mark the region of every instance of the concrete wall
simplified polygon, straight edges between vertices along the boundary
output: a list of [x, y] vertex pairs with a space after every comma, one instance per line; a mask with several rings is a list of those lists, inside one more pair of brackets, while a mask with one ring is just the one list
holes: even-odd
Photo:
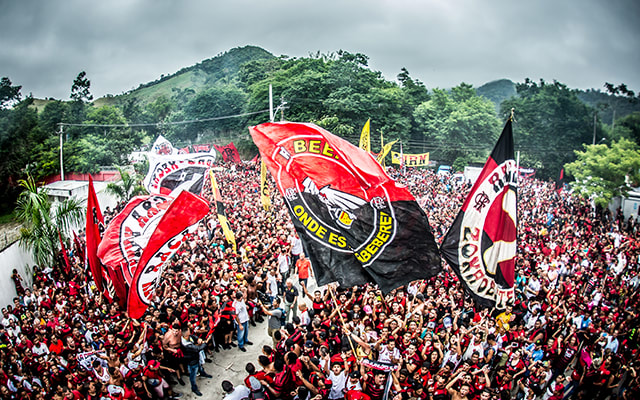
[[17, 241], [0, 253], [0, 305], [4, 307], [9, 304], [13, 304], [13, 298], [17, 295], [14, 283], [11, 277], [14, 267], [22, 277], [26, 286], [31, 287], [32, 268], [35, 263], [31, 254], [21, 247]]

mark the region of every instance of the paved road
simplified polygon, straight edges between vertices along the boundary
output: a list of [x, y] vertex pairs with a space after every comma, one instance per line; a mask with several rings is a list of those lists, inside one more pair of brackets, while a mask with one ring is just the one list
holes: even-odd
[[[245, 366], [248, 362], [252, 362], [259, 369], [257, 358], [261, 353], [262, 346], [266, 344], [272, 345], [272, 341], [267, 334], [267, 319], [265, 318], [264, 322], [256, 324], [256, 327], [250, 326], [248, 336], [253, 345], [246, 347], [248, 352], [242, 352], [236, 347], [226, 350], [221, 349], [219, 353], [214, 353], [213, 362], [205, 364], [205, 370], [214, 377], [209, 379], [203, 378], [197, 378], [199, 389], [203, 394], [201, 398], [191, 392], [187, 376], [185, 380], [186, 386], [175, 385], [174, 389], [184, 394], [183, 399], [194, 400], [192, 399], [220, 400], [224, 398], [224, 393], [221, 386], [222, 381], [227, 380], [231, 382], [235, 385], [243, 384], [243, 381], [247, 374], [245, 370]], [[312, 293], [317, 288], [314, 278], [309, 278], [309, 292]], [[300, 291], [300, 287], [294, 275], [294, 283]], [[305, 299], [308, 305], [311, 305], [310, 299]]]

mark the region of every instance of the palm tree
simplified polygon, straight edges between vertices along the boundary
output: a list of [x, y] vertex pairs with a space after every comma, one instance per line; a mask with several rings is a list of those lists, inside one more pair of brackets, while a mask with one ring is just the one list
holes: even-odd
[[136, 174], [132, 175], [127, 171], [118, 166], [116, 166], [121, 178], [121, 180], [115, 183], [109, 183], [106, 188], [107, 192], [119, 198], [119, 202], [127, 202], [134, 196], [147, 193], [139, 178], [138, 180], [137, 177], [141, 175]]
[[64, 233], [69, 231], [83, 220], [85, 209], [81, 206], [80, 201], [74, 198], [52, 204], [45, 189], [38, 189], [33, 177], [28, 174], [27, 179], [18, 182], [25, 190], [18, 196], [16, 212], [18, 220], [22, 223], [19, 242], [22, 247], [31, 250], [35, 261], [42, 266], [53, 266], [59, 245], [58, 232], [64, 237]]

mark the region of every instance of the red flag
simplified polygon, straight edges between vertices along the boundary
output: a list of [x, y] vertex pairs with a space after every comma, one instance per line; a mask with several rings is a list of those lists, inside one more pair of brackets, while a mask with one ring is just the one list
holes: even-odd
[[101, 233], [104, 229], [104, 220], [98, 202], [93, 183], [93, 179], [89, 175], [89, 189], [87, 205], [86, 224], [86, 239], [87, 261], [95, 283], [99, 291], [103, 291], [102, 280], [102, 274], [100, 261], [97, 255], [97, 250], [101, 240]]
[[564, 168], [562, 168], [560, 172], [558, 181], [556, 182], [555, 189], [558, 194], [561, 192], [564, 186], [565, 181], [564, 174]]
[[85, 260], [84, 247], [80, 240], [75, 231], [73, 231], [74, 239], [74, 249], [76, 252], [79, 259], [84, 260]]
[[220, 152], [223, 158], [223, 161], [228, 162], [240, 163], [241, 161], [238, 151], [233, 142], [225, 146], [214, 145], [214, 148], [219, 152]]
[[484, 307], [504, 308], [515, 300], [514, 286], [515, 270], [515, 259], [517, 247], [517, 176], [511, 119], [509, 118], [498, 141], [441, 245], [441, 253], [478, 304]]
[[104, 265], [114, 270], [121, 270], [125, 282], [131, 285], [139, 260], [162, 216], [173, 200], [173, 198], [166, 195], [146, 195], [132, 198], [120, 213], [112, 219], [104, 234], [98, 250], [98, 256]]
[[128, 287], [124, 280], [121, 268], [112, 268], [104, 265], [103, 272], [103, 277], [105, 289], [103, 293], [111, 304], [115, 299], [123, 310], [126, 306], [128, 292]]
[[209, 203], [202, 198], [184, 190], [167, 208], [152, 235], [138, 262], [129, 292], [128, 299], [128, 311], [131, 318], [137, 319], [143, 315], [151, 301], [150, 297], [159, 284], [165, 263], [172, 257], [190, 232], [195, 230], [195, 226], [209, 211]]
[[289, 123], [267, 123], [249, 128], [253, 139], [260, 151], [262, 157], [285, 200], [295, 227], [309, 257], [319, 285], [337, 281], [346, 287], [375, 281], [385, 293], [414, 280], [428, 278], [440, 272], [440, 257], [426, 216], [408, 190], [391, 179], [379, 163], [367, 152], [313, 124]]
[[64, 243], [62, 239], [60, 231], [58, 231], [58, 234], [61, 247], [61, 251], [63, 255], [65, 263], [65, 273], [68, 275], [72, 274], [71, 273], [71, 266], [67, 253]]

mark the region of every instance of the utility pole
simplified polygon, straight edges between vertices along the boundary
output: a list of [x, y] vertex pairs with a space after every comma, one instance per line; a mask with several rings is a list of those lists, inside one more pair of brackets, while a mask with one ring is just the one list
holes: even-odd
[[615, 117], [616, 111], [614, 108], [613, 112], [612, 121], [612, 127], [611, 131], [612, 137], [614, 137], [615, 123]]
[[60, 146], [60, 171], [61, 181], [65, 180], [64, 174], [63, 159], [63, 125], [59, 123]]
[[594, 119], [593, 136], [593, 143], [591, 144], [595, 145], [596, 143], [596, 130], [597, 116], [597, 112], [594, 112]]
[[269, 84], [269, 108], [270, 118], [270, 122], [274, 123], [274, 116], [273, 103], [272, 88], [272, 84]]

